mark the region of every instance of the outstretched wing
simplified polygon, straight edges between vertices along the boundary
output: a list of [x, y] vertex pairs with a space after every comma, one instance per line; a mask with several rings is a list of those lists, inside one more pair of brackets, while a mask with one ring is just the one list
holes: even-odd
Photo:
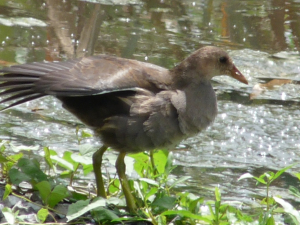
[[144, 88], [155, 91], [161, 89], [166, 89], [171, 82], [171, 78], [168, 70], [158, 66], [133, 60], [103, 55], [98, 56], [88, 57], [62, 62], [43, 62], [20, 65], [4, 68], [0, 70], [4, 75], [0, 76], [0, 89], [5, 90], [0, 92], [0, 96], [7, 96], [0, 103], [15, 101], [4, 109], [47, 95], [60, 96], [87, 96], [129, 90], [134, 91], [140, 88]]

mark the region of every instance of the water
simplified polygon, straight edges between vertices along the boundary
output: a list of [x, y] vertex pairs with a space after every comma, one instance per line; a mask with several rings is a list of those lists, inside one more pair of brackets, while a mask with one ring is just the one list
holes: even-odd
[[[219, 113], [213, 125], [202, 133], [183, 142], [184, 149], [174, 151], [174, 162], [178, 165], [173, 174], [177, 176], [188, 175], [192, 177], [182, 189], [201, 195], [212, 196], [212, 192], [206, 190], [219, 185], [226, 200], [253, 203], [255, 197], [264, 195], [264, 189], [251, 180], [236, 181], [239, 176], [247, 172], [257, 175], [269, 170], [276, 170], [299, 161], [300, 153], [299, 129], [300, 119], [299, 95], [300, 91], [300, 28], [300, 1], [286, 1], [270, 0], [252, 1], [248, 0], [156, 1], [124, 1], [120, 0], [108, 1], [49, 0], [5, 1], [0, 1], [0, 60], [2, 65], [46, 60], [51, 61], [62, 61], [67, 59], [103, 53], [150, 62], [162, 66], [170, 68], [199, 47], [206, 45], [221, 46], [229, 51], [240, 71], [245, 75], [249, 82], [248, 86], [226, 77], [220, 77], [213, 82], [218, 98]], [[14, 145], [48, 146], [60, 152], [78, 149], [75, 128], [78, 124], [83, 127], [72, 115], [62, 109], [59, 101], [49, 96], [0, 113], [0, 139], [11, 140]], [[297, 185], [297, 180], [287, 172], [272, 190], [273, 194], [279, 193], [283, 198], [294, 199], [285, 191], [289, 184]], [[256, 84], [284, 78], [291, 81], [270, 87], [258, 93], [256, 97], [250, 100], [250, 96]], [[100, 145], [98, 140], [90, 139], [91, 144]], [[299, 164], [292, 171], [299, 172]], [[43, 109], [33, 113], [32, 109]]]

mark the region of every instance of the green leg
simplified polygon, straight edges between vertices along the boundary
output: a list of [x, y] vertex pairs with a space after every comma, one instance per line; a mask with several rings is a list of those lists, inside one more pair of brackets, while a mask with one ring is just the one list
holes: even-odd
[[117, 171], [122, 187], [123, 192], [126, 200], [127, 207], [128, 207], [130, 212], [136, 212], [137, 207], [136, 206], [135, 199], [131, 193], [128, 181], [125, 173], [126, 167], [124, 160], [126, 153], [123, 153], [121, 152], [118, 157], [116, 163], [116, 167]]
[[93, 155], [93, 166], [96, 180], [97, 192], [97, 196], [101, 196], [100, 197], [106, 198], [106, 192], [104, 186], [104, 182], [103, 182], [101, 166], [102, 164], [102, 158], [104, 153], [107, 149], [109, 147], [105, 146], [102, 146], [101, 148], [96, 151]]

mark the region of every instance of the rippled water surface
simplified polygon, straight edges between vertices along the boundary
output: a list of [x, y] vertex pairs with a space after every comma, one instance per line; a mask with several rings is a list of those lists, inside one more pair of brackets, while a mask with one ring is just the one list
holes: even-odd
[[[204, 45], [214, 45], [223, 47], [229, 51], [239, 69], [249, 81], [249, 86], [239, 83], [227, 77], [222, 77], [213, 81], [218, 98], [219, 113], [213, 125], [204, 132], [183, 142], [181, 148], [173, 152], [175, 162], [178, 166], [173, 173], [177, 176], [188, 175], [192, 177], [183, 189], [200, 194], [213, 195], [205, 189], [219, 185], [224, 193], [223, 197], [228, 200], [237, 200], [249, 203], [257, 196], [264, 194], [263, 189], [255, 186], [255, 182], [249, 180], [237, 181], [238, 177], [244, 173], [248, 172], [258, 175], [268, 170], [276, 170], [300, 161], [300, 141], [299, 137], [300, 121], [300, 58], [299, 54], [300, 42], [300, 1], [267, 0], [263, 1], [214, 0], [190, 1], [120, 1], [74, 1], [52, 0], [0, 1], [0, 54], [1, 66], [36, 61], [62, 61], [71, 58], [103, 53], [146, 61], [170, 68], [193, 51]], [[0, 139], [11, 140], [14, 145], [48, 146], [59, 151], [78, 149], [74, 128], [78, 125], [83, 126], [76, 119], [62, 108], [59, 101], [49, 96], [0, 113]], [[296, 185], [296, 180], [287, 172], [272, 190], [284, 197], [290, 198], [284, 189], [291, 184]], [[293, 172], [299, 172], [300, 165], [295, 165]], [[96, 146], [101, 144], [95, 139], [91, 139]], [[42, 110], [32, 112], [37, 108]]]

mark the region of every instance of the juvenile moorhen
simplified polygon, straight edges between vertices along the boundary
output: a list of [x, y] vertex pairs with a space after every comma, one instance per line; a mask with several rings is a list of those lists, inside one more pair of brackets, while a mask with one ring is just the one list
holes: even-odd
[[136, 208], [135, 201], [130, 191], [126, 177], [124, 159], [126, 153], [163, 148], [169, 148], [177, 144], [182, 140], [196, 134], [206, 128], [214, 119], [217, 113], [216, 97], [210, 81], [213, 76], [228, 75], [246, 84], [247, 80], [235, 66], [226, 52], [216, 47], [203, 47], [193, 53], [179, 64], [170, 70], [148, 63], [105, 55], [101, 55], [81, 58], [64, 62], [41, 62], [14, 66], [0, 70], [0, 89], [5, 89], [0, 93], [0, 97], [10, 95], [3, 99], [0, 103], [11, 102], [4, 110], [22, 103], [48, 95], [56, 97], [63, 103], [63, 107], [73, 114], [84, 123], [93, 129], [96, 135], [100, 137], [103, 145], [93, 156], [93, 162], [98, 196], [106, 197], [101, 170], [102, 156], [108, 146], [119, 152], [116, 167], [129, 210], [134, 212]]

